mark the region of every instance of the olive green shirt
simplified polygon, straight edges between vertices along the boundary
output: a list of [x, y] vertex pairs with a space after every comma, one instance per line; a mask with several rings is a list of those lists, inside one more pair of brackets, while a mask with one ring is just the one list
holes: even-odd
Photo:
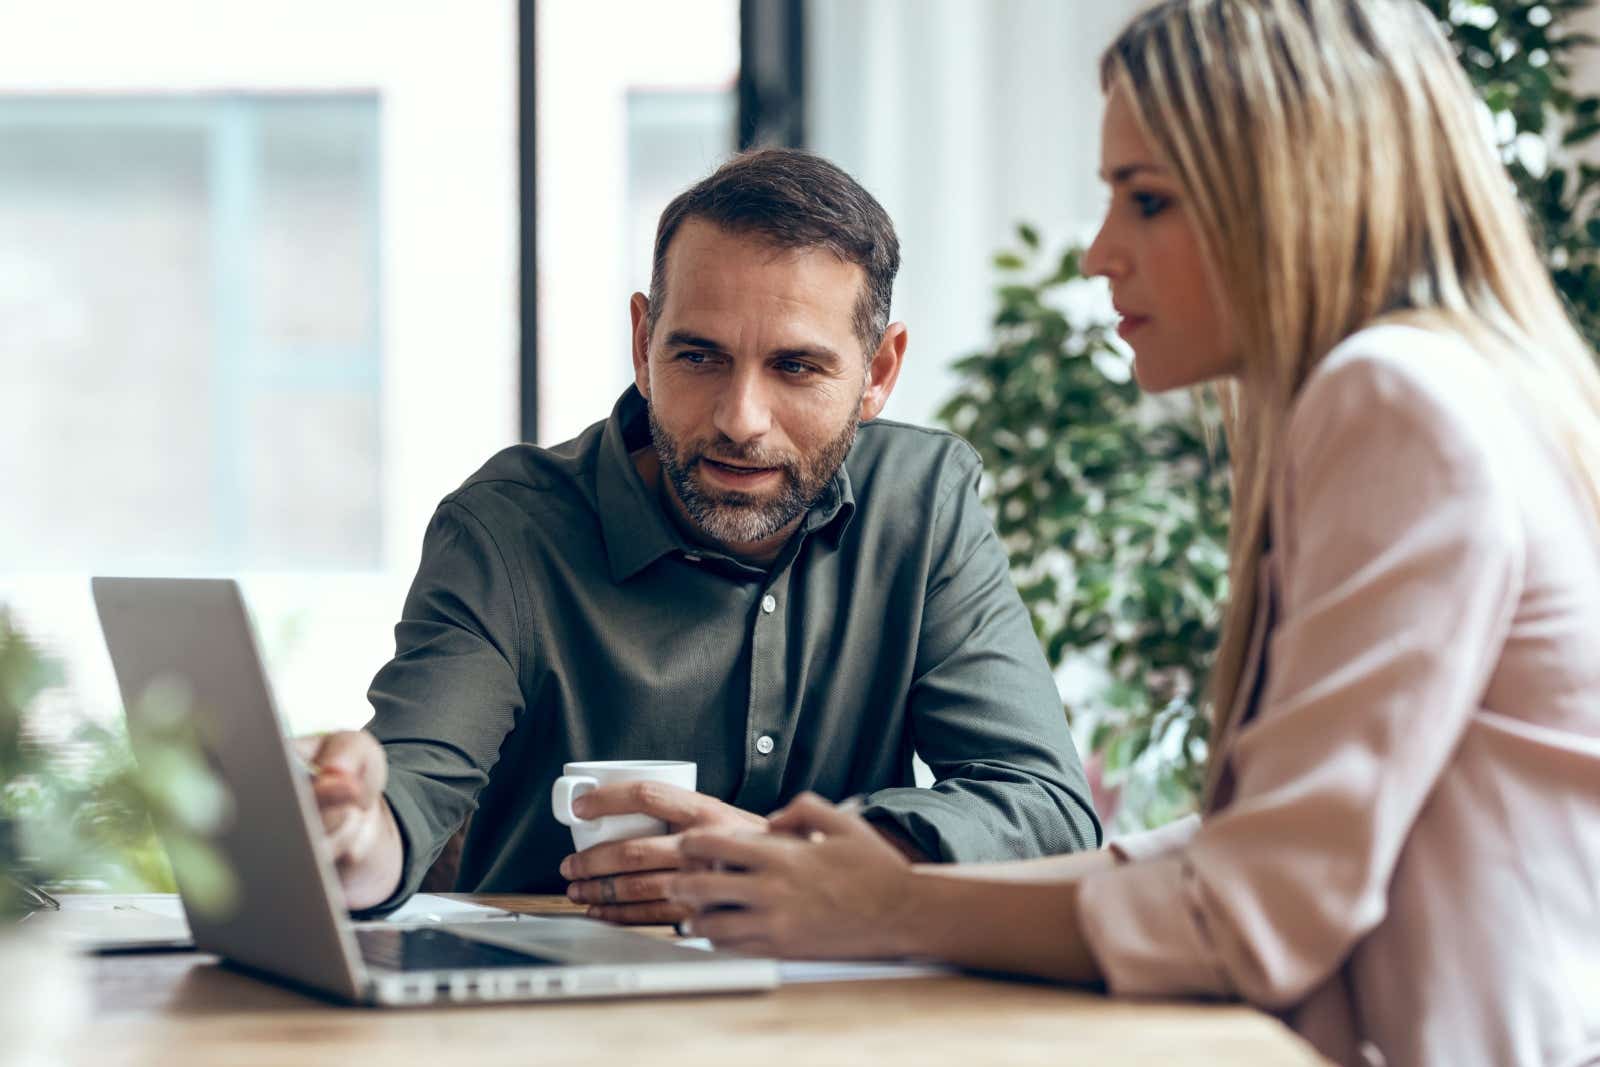
[[[980, 463], [972, 448], [948, 433], [878, 420], [862, 425], [847, 460], [770, 567], [753, 566], [684, 538], [629, 456], [650, 441], [644, 400], [630, 387], [607, 420], [551, 450], [522, 445], [505, 449], [441, 503], [425, 535], [421, 564], [396, 631], [396, 655], [373, 680], [371, 730], [385, 745], [391, 769], [386, 792], [405, 842], [404, 875], [391, 907], [412, 894], [452, 833], [472, 815], [456, 885], [465, 891], [560, 892], [559, 861], [573, 850], [570, 832], [551, 815], [550, 787], [567, 761], [647, 758], [697, 761], [700, 791], [752, 812], [768, 813], [808, 788], [833, 799], [866, 793], [866, 817], [892, 822], [927, 856], [948, 861], [1000, 860], [1094, 847], [1101, 832], [1053, 680], [1007, 570], [1006, 556], [977, 497]], [[920, 754], [938, 780], [931, 789], [913, 787], [912, 752]]]

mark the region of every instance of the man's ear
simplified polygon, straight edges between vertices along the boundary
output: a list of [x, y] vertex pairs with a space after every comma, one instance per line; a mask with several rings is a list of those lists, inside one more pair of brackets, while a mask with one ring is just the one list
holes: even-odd
[[640, 393], [648, 400], [650, 395], [648, 360], [649, 352], [649, 300], [643, 293], [635, 292], [630, 299], [629, 307], [632, 325], [632, 360], [636, 385]]
[[886, 405], [901, 371], [908, 340], [908, 330], [903, 322], [895, 322], [888, 326], [867, 367], [867, 377], [860, 407], [860, 421], [865, 422], [878, 416]]

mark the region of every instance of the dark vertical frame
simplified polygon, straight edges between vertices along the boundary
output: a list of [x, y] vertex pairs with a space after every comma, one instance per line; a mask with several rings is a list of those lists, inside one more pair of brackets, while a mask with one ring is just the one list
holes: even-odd
[[520, 429], [521, 440], [532, 443], [538, 441], [537, 278], [536, 119], [535, 36], [535, 0], [518, 0], [518, 74], [517, 78], [518, 110], [519, 208]]
[[740, 34], [741, 64], [738, 85], [739, 109], [739, 147], [774, 146], [803, 147], [805, 143], [804, 68], [804, 0], [740, 0]]

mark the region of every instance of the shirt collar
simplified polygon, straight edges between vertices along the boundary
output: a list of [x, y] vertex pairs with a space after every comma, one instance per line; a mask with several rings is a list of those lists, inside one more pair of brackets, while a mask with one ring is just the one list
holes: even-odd
[[683, 542], [663, 513], [653, 490], [642, 482], [630, 454], [649, 440], [648, 419], [645, 401], [635, 386], [630, 386], [618, 400], [604, 428], [596, 469], [596, 498], [604, 543], [614, 583], [624, 581], [665, 555], [685, 549]]
[[[631, 384], [618, 400], [604, 428], [596, 465], [596, 502], [612, 580], [621, 583], [668, 554], [705, 555], [708, 550], [687, 543], [664, 514], [655, 491], [644, 484], [633, 461], [631, 452], [650, 443], [646, 401]], [[822, 531], [836, 548], [852, 517], [856, 506], [846, 461], [802, 521], [799, 537]]]

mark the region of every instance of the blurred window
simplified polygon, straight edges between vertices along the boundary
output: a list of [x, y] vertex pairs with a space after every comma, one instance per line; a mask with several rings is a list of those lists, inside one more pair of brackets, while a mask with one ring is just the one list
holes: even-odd
[[22, 570], [158, 570], [177, 573], [243, 569], [362, 570], [378, 566], [381, 547], [379, 402], [378, 103], [374, 94], [322, 96], [53, 97], [0, 99], [0, 334], [12, 356], [0, 364], [0, 497], [12, 519], [0, 525], [0, 558]]

